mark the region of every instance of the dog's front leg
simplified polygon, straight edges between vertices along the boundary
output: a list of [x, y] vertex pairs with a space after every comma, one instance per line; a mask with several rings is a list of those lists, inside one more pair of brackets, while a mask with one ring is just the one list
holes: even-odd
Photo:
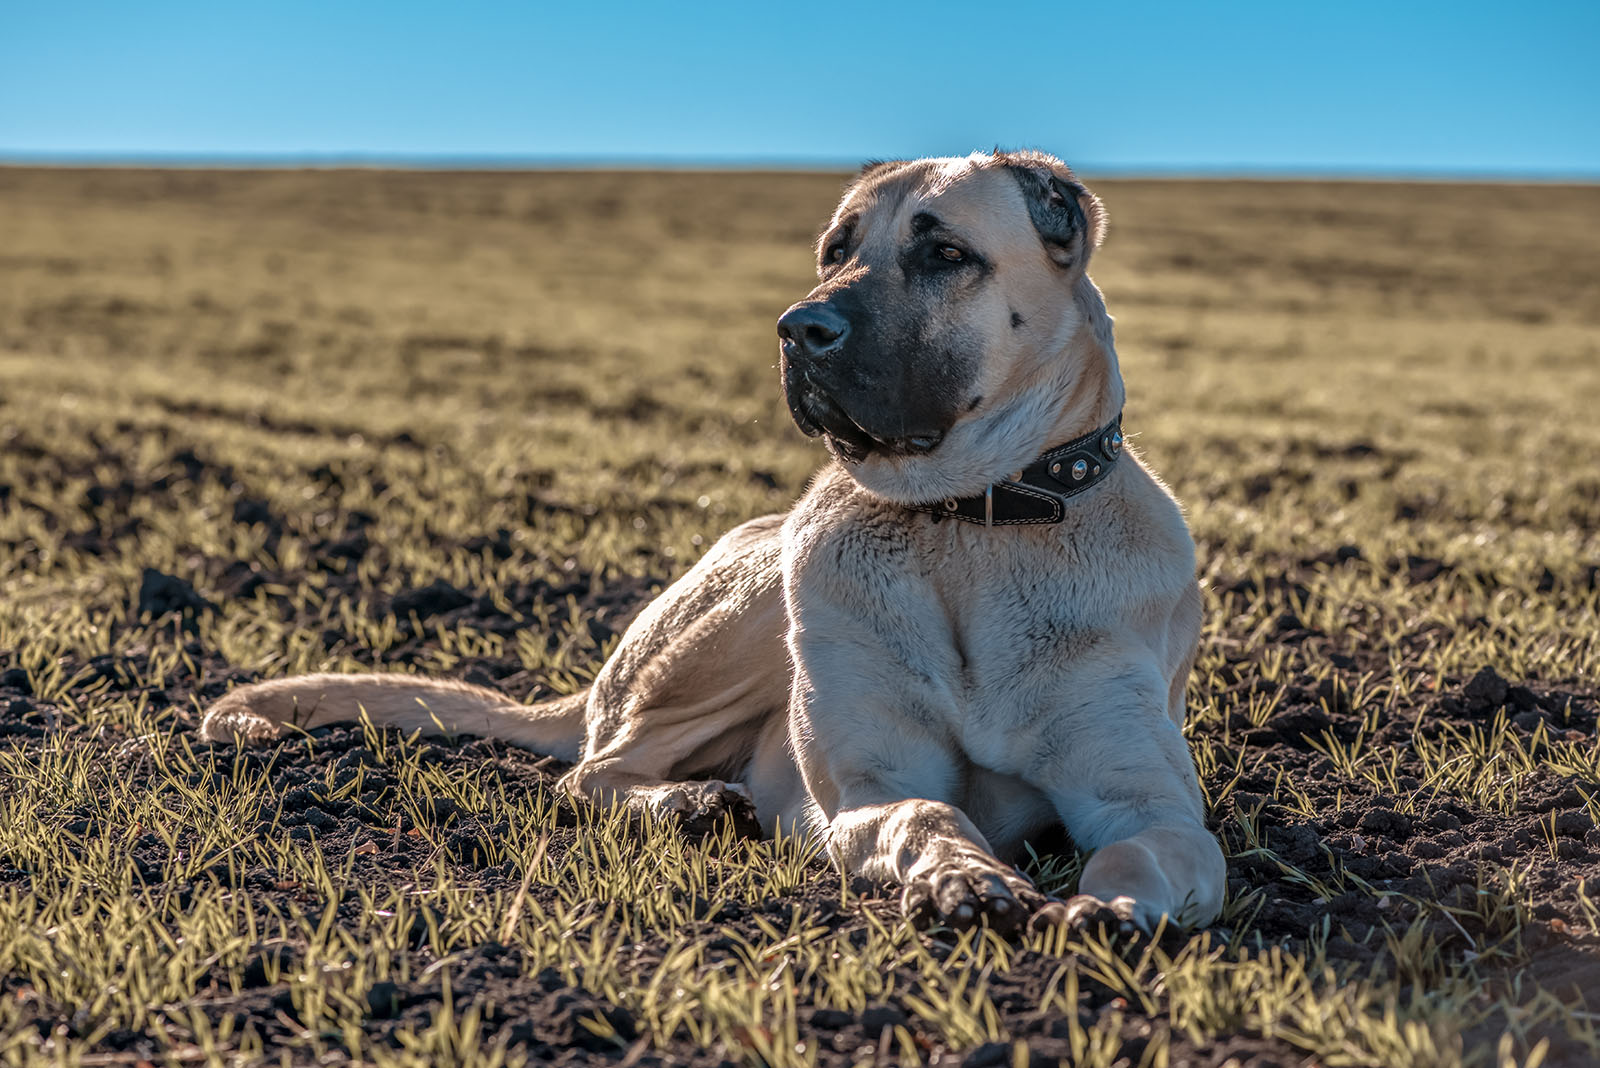
[[[1036, 765], [1029, 777], [1050, 795], [1075, 843], [1094, 852], [1081, 875], [1078, 895], [1063, 904], [1053, 904], [1040, 918], [1080, 924], [1107, 921], [1152, 932], [1163, 919], [1185, 927], [1209, 924], [1221, 910], [1227, 867], [1217, 839], [1206, 828], [1202, 794], [1184, 738], [1160, 699], [1167, 688], [1157, 671], [1134, 663], [1077, 678], [1078, 696], [1040, 732]], [[1105, 730], [1106, 722], [1116, 722], [1117, 730]]]
[[[967, 927], [984, 920], [1001, 931], [1016, 928], [1044, 899], [1027, 878], [998, 857], [970, 817], [957, 807], [964, 775], [946, 743], [885, 695], [859, 691], [848, 697], [841, 692], [822, 700], [801, 674], [791, 721], [791, 737], [814, 809], [827, 823], [822, 829], [832, 857], [843, 871], [902, 886], [902, 909], [915, 923]], [[842, 673], [837, 677], [872, 678], [869, 673]]]
[[970, 819], [951, 803], [915, 798], [883, 803], [858, 805], [839, 810], [828, 825], [828, 840], [836, 861], [844, 869], [878, 881], [902, 884], [902, 910], [919, 927], [936, 923], [954, 927], [969, 927], [983, 920], [1002, 933], [1013, 930], [1045, 900], [1025, 876], [998, 858]]
[[1152, 826], [1100, 848], [1089, 860], [1080, 879], [1079, 893], [1064, 903], [1053, 903], [1039, 918], [1039, 922], [1064, 922], [1077, 927], [1112, 921], [1126, 933], [1135, 928], [1152, 932], [1163, 918], [1182, 926], [1200, 926], [1214, 919], [1222, 904], [1224, 861], [1216, 839], [1202, 826], [1174, 820], [1170, 825]]
[[912, 920], [967, 927], [984, 918], [1001, 929], [1015, 927], [1044, 900], [1025, 876], [999, 858], [967, 811], [972, 771], [953, 728], [961, 719], [954, 681], [962, 675], [961, 657], [940, 602], [908, 547], [896, 513], [878, 517], [875, 504], [847, 521], [839, 519], [836, 496], [846, 479], [836, 471], [831, 493], [826, 475], [785, 523], [784, 561], [793, 688], [789, 706], [790, 741], [808, 798], [808, 820], [844, 871], [903, 886], [902, 905]]

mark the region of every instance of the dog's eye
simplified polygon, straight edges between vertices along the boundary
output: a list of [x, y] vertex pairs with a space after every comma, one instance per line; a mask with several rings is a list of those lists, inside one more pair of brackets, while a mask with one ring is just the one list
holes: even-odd
[[966, 254], [959, 248], [947, 245], [938, 248], [937, 253], [943, 259], [950, 262], [961, 262], [966, 258]]

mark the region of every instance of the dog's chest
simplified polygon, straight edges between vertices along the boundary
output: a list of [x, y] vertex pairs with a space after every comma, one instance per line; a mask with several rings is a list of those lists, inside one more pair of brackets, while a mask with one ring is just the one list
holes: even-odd
[[990, 529], [884, 507], [837, 480], [816, 486], [786, 526], [788, 589], [802, 669], [837, 678], [839, 649], [851, 649], [874, 678], [902, 677], [887, 688], [912, 720], [933, 729], [955, 753], [975, 767], [1008, 777], [1036, 770], [1042, 741], [1061, 727], [1112, 657], [1160, 648], [1166, 619], [1193, 576], [1193, 550], [1175, 503], [1131, 464], [1123, 475], [1086, 496], [1065, 522], [1051, 527]]
[[936, 576], [937, 596], [949, 625], [953, 658], [951, 732], [973, 763], [1000, 773], [1013, 773], [1026, 766], [1035, 750], [1035, 733], [1044, 718], [1059, 714], [1078, 674], [1092, 668], [1104, 648], [1118, 598], [1127, 596], [1127, 582], [1113, 554], [1086, 543], [1052, 546], [995, 544]]

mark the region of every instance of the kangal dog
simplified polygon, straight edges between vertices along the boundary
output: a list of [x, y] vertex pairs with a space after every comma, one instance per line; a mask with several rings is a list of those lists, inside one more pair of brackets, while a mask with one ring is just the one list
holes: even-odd
[[[397, 675], [313, 675], [236, 688], [207, 711], [206, 737], [260, 739], [366, 714], [377, 725], [490, 736], [574, 763], [561, 784], [573, 793], [679, 815], [735, 814], [819, 835], [843, 870], [903, 886], [903, 908], [918, 921], [1015, 929], [1020, 923], [1208, 924], [1220, 910], [1226, 874], [1182, 734], [1185, 693], [1202, 618], [1192, 542], [1175, 500], [1121, 441], [1123, 387], [1104, 301], [1085, 271], [1105, 227], [1101, 204], [1060, 161], [1040, 153], [999, 153], [870, 164], [849, 187], [818, 243], [818, 285], [779, 319], [783, 387], [795, 422], [833, 455], [792, 510], [739, 525], [641, 613], [587, 692], [527, 706], [483, 687]], [[1059, 822], [1091, 856], [1070, 901], [1048, 901], [1009, 861], [1029, 836]]]

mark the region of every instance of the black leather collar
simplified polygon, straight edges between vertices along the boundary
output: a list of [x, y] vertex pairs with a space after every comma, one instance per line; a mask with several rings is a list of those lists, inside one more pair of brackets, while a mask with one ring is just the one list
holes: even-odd
[[1107, 476], [1122, 453], [1121, 413], [1109, 424], [1068, 443], [1050, 449], [1012, 478], [992, 484], [985, 493], [963, 498], [952, 498], [909, 507], [941, 518], [951, 518], [987, 526], [1059, 524], [1064, 518], [1066, 500], [1092, 487]]

